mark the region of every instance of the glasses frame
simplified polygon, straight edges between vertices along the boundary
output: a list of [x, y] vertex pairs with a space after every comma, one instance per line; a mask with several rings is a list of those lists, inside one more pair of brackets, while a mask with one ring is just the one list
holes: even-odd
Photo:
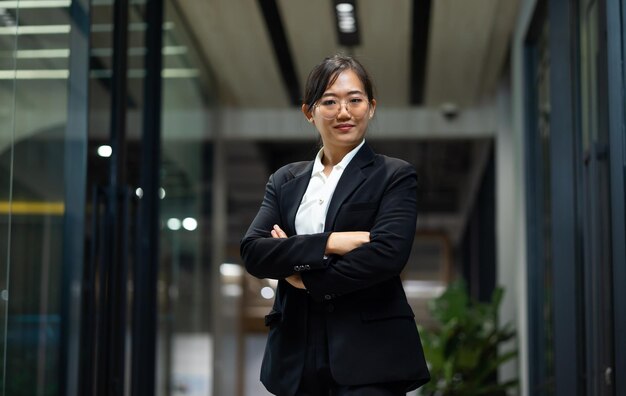
[[[354, 98], [354, 97], [346, 99], [334, 99], [339, 102], [339, 107], [335, 114], [331, 117], [325, 117], [320, 111], [320, 116], [326, 120], [330, 120], [335, 119], [344, 107], [345, 106], [347, 112], [352, 116], [356, 118], [359, 118], [354, 116], [350, 109], [349, 100]], [[371, 105], [371, 100], [366, 96], [364, 96], [365, 101], [367, 104], [367, 108], [369, 109]], [[319, 108], [321, 99], [312, 106], [315, 108]], [[366, 112], [360, 117], [361, 118], [364, 117]]]

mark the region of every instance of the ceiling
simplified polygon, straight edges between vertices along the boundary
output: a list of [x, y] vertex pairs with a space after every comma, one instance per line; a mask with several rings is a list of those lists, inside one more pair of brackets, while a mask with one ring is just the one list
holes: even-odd
[[492, 96], [507, 58], [508, 44], [515, 22], [519, 0], [396, 0], [392, 1], [364, 0], [356, 1], [356, 12], [361, 40], [360, 45], [351, 48], [338, 46], [333, 1], [287, 0], [212, 0], [208, 1], [187, 1], [172, 3], [195, 38], [206, 63], [212, 68], [219, 86], [220, 98], [224, 104], [248, 107], [283, 107], [294, 103], [293, 92], [301, 92], [309, 70], [327, 56], [339, 52], [352, 54], [362, 61], [371, 73], [376, 84], [379, 103], [389, 106], [439, 106], [445, 103], [467, 106], [475, 105]]

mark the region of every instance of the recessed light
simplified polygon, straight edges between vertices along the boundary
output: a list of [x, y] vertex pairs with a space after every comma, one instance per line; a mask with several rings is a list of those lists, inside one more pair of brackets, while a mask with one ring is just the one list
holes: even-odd
[[182, 223], [183, 227], [184, 228], [189, 231], [192, 231], [196, 229], [198, 225], [197, 220], [193, 218], [189, 217], [188, 217], [184, 219]]
[[353, 11], [354, 10], [354, 6], [352, 4], [348, 3], [340, 3], [336, 5], [336, 10], [339, 12], [345, 13], [349, 13]]
[[261, 295], [264, 299], [268, 299], [268, 300], [273, 298], [275, 294], [274, 289], [268, 286], [261, 288]]
[[171, 230], [175, 231], [180, 229], [181, 227], [181, 221], [177, 218], [171, 218], [167, 220], [167, 227]]
[[112, 150], [111, 146], [107, 145], [102, 145], [97, 148], [97, 153], [100, 157], [107, 158], [111, 156], [112, 154]]

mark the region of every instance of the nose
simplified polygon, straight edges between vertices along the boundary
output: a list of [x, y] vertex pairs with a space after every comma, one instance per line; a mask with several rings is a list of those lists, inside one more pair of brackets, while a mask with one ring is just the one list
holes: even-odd
[[337, 119], [351, 118], [351, 115], [348, 109], [348, 103], [340, 100], [339, 105], [339, 111], [337, 115]]

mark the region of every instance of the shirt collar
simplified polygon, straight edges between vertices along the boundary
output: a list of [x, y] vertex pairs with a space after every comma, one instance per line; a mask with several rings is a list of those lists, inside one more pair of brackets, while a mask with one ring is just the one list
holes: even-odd
[[[332, 168], [345, 169], [365, 142], [364, 138], [361, 143], [344, 156], [344, 158], [336, 165]], [[323, 146], [317, 154], [315, 158], [312, 173], [313, 176], [320, 172], [323, 172], [324, 166], [321, 161], [323, 154]]]

